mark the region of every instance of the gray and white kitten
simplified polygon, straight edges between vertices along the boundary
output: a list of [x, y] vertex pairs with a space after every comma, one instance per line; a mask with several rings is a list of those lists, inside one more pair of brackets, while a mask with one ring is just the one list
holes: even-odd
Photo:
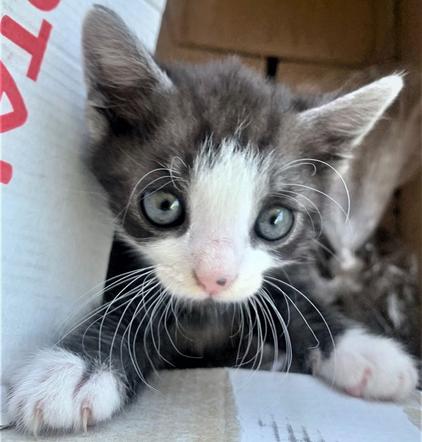
[[[10, 414], [20, 430], [36, 433], [45, 430], [78, 430], [108, 419], [117, 412], [145, 385], [152, 370], [171, 367], [226, 366], [261, 367], [272, 359], [274, 367], [312, 373], [354, 396], [397, 401], [410, 395], [418, 380], [413, 359], [393, 340], [374, 335], [318, 306], [307, 296], [313, 289], [294, 269], [308, 265], [309, 247], [318, 231], [318, 215], [334, 168], [347, 159], [355, 146], [366, 136], [403, 87], [399, 75], [391, 75], [345, 95], [293, 96], [285, 87], [267, 82], [232, 59], [203, 66], [159, 66], [114, 12], [96, 6], [85, 19], [83, 39], [88, 96], [87, 116], [91, 137], [91, 168], [108, 195], [116, 219], [119, 242], [115, 244], [113, 269], [117, 273], [108, 288], [109, 301], [53, 348], [40, 351], [17, 374], [10, 396]], [[130, 247], [130, 255], [118, 251]]]

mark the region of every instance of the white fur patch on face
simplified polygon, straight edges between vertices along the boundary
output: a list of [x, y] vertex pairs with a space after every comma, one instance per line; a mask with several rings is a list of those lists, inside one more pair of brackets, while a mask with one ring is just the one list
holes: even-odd
[[201, 284], [201, 280], [207, 282], [222, 279], [228, 280], [227, 286], [212, 295], [215, 301], [228, 302], [244, 300], [257, 292], [262, 284], [263, 272], [276, 265], [274, 258], [266, 251], [251, 243], [250, 233], [260, 208], [259, 203], [264, 195], [264, 190], [267, 186], [266, 165], [251, 148], [241, 148], [232, 140], [224, 140], [218, 151], [211, 147], [211, 141], [206, 142], [194, 165], [188, 192], [187, 208], [190, 224], [186, 233], [180, 237], [158, 240], [142, 246], [141, 251], [156, 265], [156, 274], [163, 285], [172, 295], [195, 300], [207, 299], [210, 295], [206, 288], [207, 284]]

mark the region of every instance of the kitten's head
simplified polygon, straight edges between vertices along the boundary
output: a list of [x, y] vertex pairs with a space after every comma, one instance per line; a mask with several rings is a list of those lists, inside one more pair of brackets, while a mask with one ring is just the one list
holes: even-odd
[[159, 66], [115, 13], [97, 6], [87, 16], [84, 27], [83, 43], [88, 94], [87, 118], [92, 142], [91, 168], [108, 193], [121, 235], [154, 266], [159, 281], [172, 295], [197, 300], [211, 299], [224, 302], [240, 301], [249, 297], [261, 290], [265, 274], [275, 268], [306, 258], [307, 249], [317, 233], [320, 202], [329, 180], [337, 176], [334, 169], [345, 162], [354, 147], [371, 129], [402, 88], [402, 79], [394, 74], [342, 96], [331, 95], [306, 97], [294, 96], [284, 87], [266, 81], [244, 67], [236, 59], [200, 66]]

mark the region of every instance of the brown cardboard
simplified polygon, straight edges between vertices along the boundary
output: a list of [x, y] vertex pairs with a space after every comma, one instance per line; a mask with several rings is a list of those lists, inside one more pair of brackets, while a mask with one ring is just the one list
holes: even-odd
[[356, 71], [352, 69], [344, 67], [337, 67], [308, 63], [290, 63], [281, 61], [278, 65], [276, 79], [294, 89], [300, 87], [302, 91], [305, 89], [309, 91], [322, 92], [328, 92], [336, 89], [342, 86]]
[[395, 35], [394, 0], [356, 0], [352, 1], [332, 0], [321, 1], [297, 0], [293, 1], [265, 0], [258, 2], [251, 0], [173, 0], [173, 11], [179, 19], [177, 23], [180, 27], [173, 30], [179, 43], [184, 46], [209, 48], [265, 56], [275, 56], [292, 61], [307, 60], [348, 65], [360, 65], [390, 59], [394, 56], [395, 49], [394, 40]]
[[[161, 29], [157, 44], [155, 55], [161, 62], [180, 61], [191, 63], [200, 63], [230, 55], [230, 53], [216, 51], [204, 49], [200, 47], [185, 47], [177, 43], [177, 35], [174, 31], [178, 29], [177, 20], [181, 20], [177, 2], [169, 2], [163, 17]], [[242, 62], [262, 73], [265, 72], [265, 60], [261, 57], [245, 56], [241, 55]]]
[[[413, 64], [414, 70], [409, 74], [412, 78], [407, 80], [414, 82], [413, 93], [415, 102], [419, 102], [422, 107], [422, 1], [418, 0], [405, 0], [400, 3], [398, 12], [399, 26], [400, 33], [399, 34], [398, 47], [400, 59], [408, 63]], [[422, 170], [420, 170], [413, 180], [405, 185], [400, 193], [399, 210], [399, 222], [400, 232], [411, 248], [417, 252], [419, 257], [419, 272], [421, 287], [422, 285]], [[422, 162], [422, 127], [417, 134], [419, 135], [420, 157]]]

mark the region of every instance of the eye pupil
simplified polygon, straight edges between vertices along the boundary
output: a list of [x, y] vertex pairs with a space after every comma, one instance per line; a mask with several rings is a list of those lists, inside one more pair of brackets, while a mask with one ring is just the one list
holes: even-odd
[[170, 210], [172, 207], [172, 203], [168, 200], [163, 200], [165, 201], [161, 202], [160, 207], [161, 210], [166, 211]]

